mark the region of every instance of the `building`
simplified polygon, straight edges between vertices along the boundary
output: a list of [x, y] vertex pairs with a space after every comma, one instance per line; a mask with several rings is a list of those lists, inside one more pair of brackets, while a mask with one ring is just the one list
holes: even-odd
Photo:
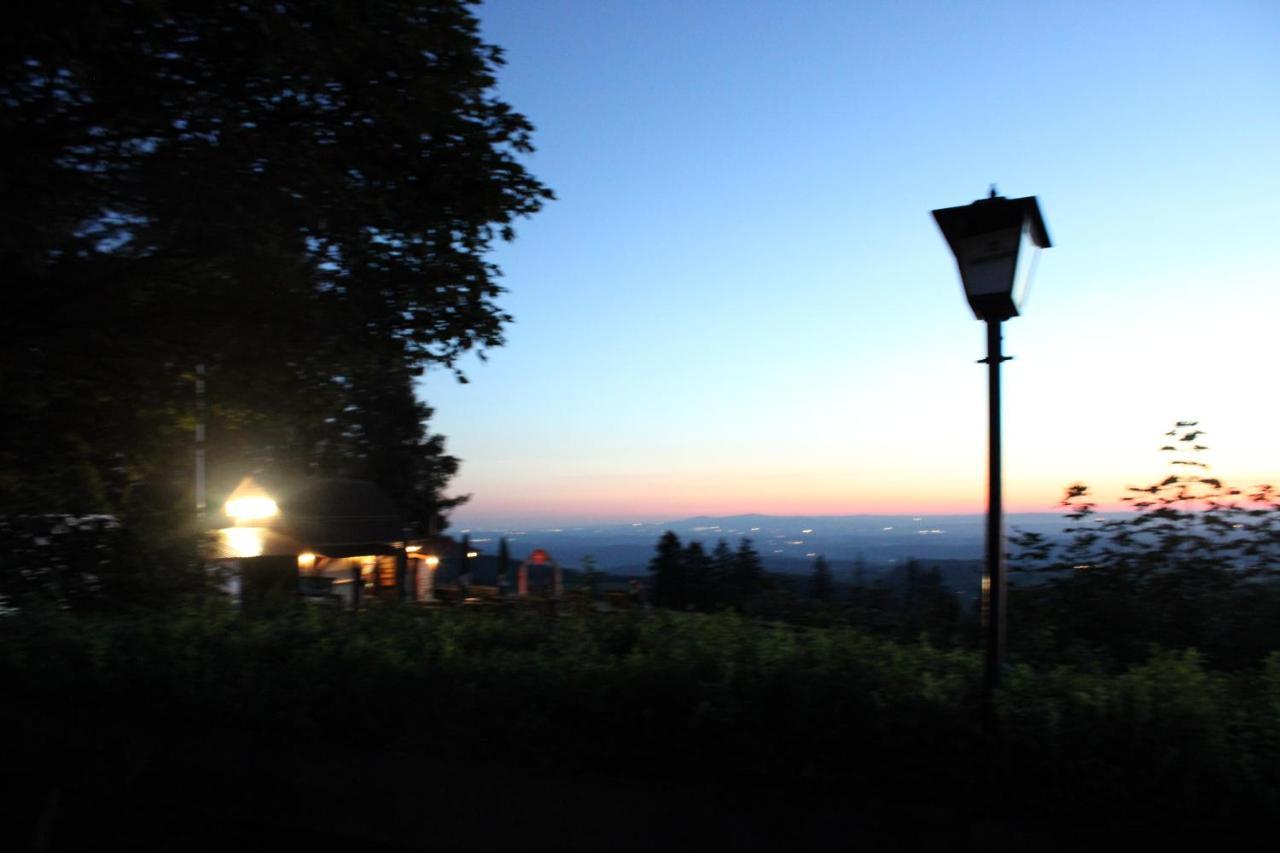
[[246, 476], [224, 502], [220, 520], [225, 526], [214, 529], [207, 559], [226, 570], [229, 590], [243, 601], [257, 600], [271, 594], [340, 602], [355, 608], [368, 598], [432, 601], [436, 569], [459, 547], [451, 538], [437, 536], [410, 538], [394, 505], [373, 483], [360, 480], [309, 478], [281, 482]]

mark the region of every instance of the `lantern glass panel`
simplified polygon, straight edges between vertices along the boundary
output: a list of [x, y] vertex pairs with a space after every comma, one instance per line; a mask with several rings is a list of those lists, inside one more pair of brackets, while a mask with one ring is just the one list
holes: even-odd
[[1015, 278], [1022, 228], [1014, 227], [969, 237], [961, 242], [959, 259], [966, 289], [971, 296], [986, 296], [1011, 293]]

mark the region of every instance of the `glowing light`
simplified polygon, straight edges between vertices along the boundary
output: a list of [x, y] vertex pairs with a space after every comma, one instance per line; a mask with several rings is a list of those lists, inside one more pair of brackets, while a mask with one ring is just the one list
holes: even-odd
[[224, 506], [224, 513], [238, 523], [261, 520], [276, 516], [279, 511], [276, 501], [264, 495], [256, 495], [229, 499]]
[[260, 556], [264, 549], [264, 540], [262, 528], [236, 527], [224, 529], [220, 532], [225, 541], [229, 553], [236, 558], [246, 558]]
[[478, 552], [473, 550], [467, 552], [466, 555], [469, 558], [474, 558], [478, 557]]
[[317, 558], [317, 554], [310, 552], [302, 552], [297, 557], [297, 564], [299, 569], [306, 571], [311, 570], [315, 565]]
[[418, 553], [421, 549], [421, 545], [409, 545], [404, 548], [407, 553]]
[[438, 557], [434, 555], [429, 555], [425, 557], [425, 563], [428, 569], [435, 570], [438, 566], [440, 561]]
[[813, 533], [813, 529], [804, 529], [800, 532], [803, 534], [811, 534]]

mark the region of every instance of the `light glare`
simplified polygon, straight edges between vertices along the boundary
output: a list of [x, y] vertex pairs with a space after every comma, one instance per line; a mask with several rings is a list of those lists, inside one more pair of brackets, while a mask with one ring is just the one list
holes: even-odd
[[264, 549], [264, 542], [263, 531], [259, 528], [237, 528], [226, 528], [221, 532], [225, 539], [228, 551], [236, 558], [247, 558], [260, 556]]
[[247, 496], [228, 500], [225, 505], [224, 511], [227, 516], [238, 522], [260, 520], [276, 516], [279, 511], [277, 503], [271, 498], [264, 496]]

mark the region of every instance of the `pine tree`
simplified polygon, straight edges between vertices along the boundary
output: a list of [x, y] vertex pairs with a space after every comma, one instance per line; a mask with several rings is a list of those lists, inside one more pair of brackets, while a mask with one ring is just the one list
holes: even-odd
[[866, 588], [866, 561], [862, 554], [858, 554], [853, 567], [852, 587], [850, 591], [850, 601], [855, 607], [861, 606], [865, 598]]
[[675, 608], [682, 607], [686, 587], [683, 562], [683, 550], [678, 536], [672, 531], [667, 531], [658, 541], [655, 557], [650, 561], [649, 570], [653, 579], [652, 587], [654, 603], [658, 606]]
[[711, 561], [700, 542], [693, 541], [688, 544], [683, 553], [684, 570], [687, 587], [685, 606], [704, 611], [712, 608], [710, 589]]
[[733, 552], [726, 540], [722, 537], [717, 543], [710, 557], [708, 569], [707, 586], [707, 595], [708, 609], [713, 610], [733, 602], [733, 575], [734, 557]]
[[739, 607], [744, 606], [759, 595], [762, 589], [764, 577], [763, 565], [749, 537], [743, 537], [735, 554], [733, 566], [733, 586], [735, 602]]
[[508, 541], [506, 537], [501, 537], [499, 547], [497, 578], [497, 583], [500, 594], [505, 595], [507, 584], [508, 586], [508, 574], [510, 561]]
[[468, 534], [463, 534], [459, 548], [459, 562], [457, 579], [460, 587], [464, 593], [469, 589], [473, 581], [472, 574], [472, 561], [470, 557], [471, 547]]
[[812, 571], [811, 580], [812, 597], [816, 600], [824, 602], [830, 601], [833, 596], [834, 588], [832, 572], [824, 556], [820, 555], [815, 560]]

